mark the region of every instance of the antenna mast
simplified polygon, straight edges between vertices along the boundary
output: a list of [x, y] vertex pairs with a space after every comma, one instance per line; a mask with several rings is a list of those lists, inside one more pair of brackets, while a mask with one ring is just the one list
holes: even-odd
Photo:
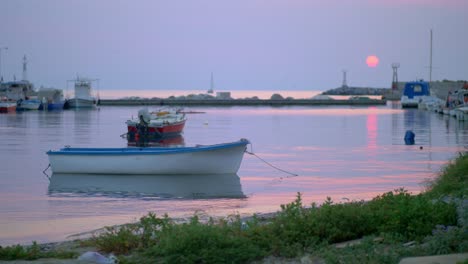
[[214, 83], [213, 76], [213, 72], [211, 72], [210, 88], [208, 91], [209, 94], [214, 92]]
[[398, 88], [398, 76], [397, 71], [400, 66], [400, 64], [398, 63], [392, 63], [393, 74], [392, 83], [392, 90], [397, 90]]
[[430, 31], [430, 57], [429, 74], [429, 83], [433, 82], [432, 81], [432, 49], [433, 35], [432, 28]]
[[26, 55], [24, 55], [23, 60], [23, 66], [22, 79], [23, 81], [27, 81], [27, 60]]
[[341, 71], [343, 72], [343, 80], [342, 87], [344, 88], [348, 87], [347, 82], [347, 71], [345, 70]]

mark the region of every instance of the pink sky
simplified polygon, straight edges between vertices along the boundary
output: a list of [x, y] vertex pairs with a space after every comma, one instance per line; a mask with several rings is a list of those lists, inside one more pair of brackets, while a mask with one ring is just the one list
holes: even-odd
[[[51, 0], [38, 1], [18, 0], [0, 1], [0, 36], [0, 47], [8, 46], [1, 53], [1, 73], [6, 81], [21, 77], [21, 58], [26, 54], [29, 60], [28, 78], [38, 86], [42, 85], [65, 89], [66, 81], [79, 75], [101, 79], [101, 89], [206, 90], [210, 85], [210, 76], [213, 71], [216, 90], [324, 90], [341, 86], [342, 70], [347, 70], [348, 85], [356, 86], [390, 87], [392, 76], [391, 63], [400, 62], [399, 80], [406, 81], [429, 78], [429, 31], [433, 29], [433, 78], [437, 80], [448, 79], [455, 80], [466, 79], [468, 72], [466, 45], [468, 38], [466, 33], [468, 1], [452, 0], [373, 1], [369, 0], [323, 1], [287, 0], [225, 1], [206, 0], [194, 1], [158, 1], [142, 0], [138, 2], [102, 0], [65, 1]], [[373, 54], [379, 57], [379, 66], [372, 68], [365, 64], [366, 57]]]

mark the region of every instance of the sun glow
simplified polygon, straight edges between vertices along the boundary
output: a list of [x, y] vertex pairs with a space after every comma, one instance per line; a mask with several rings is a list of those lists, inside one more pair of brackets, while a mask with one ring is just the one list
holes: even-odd
[[367, 63], [368, 67], [373, 67], [371, 68], [377, 67], [379, 63], [379, 59], [378, 57], [374, 55], [371, 55], [366, 58], [366, 65]]

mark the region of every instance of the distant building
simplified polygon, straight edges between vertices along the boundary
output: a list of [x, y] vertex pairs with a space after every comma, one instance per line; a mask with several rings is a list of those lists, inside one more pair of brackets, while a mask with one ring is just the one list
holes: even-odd
[[229, 92], [216, 92], [216, 98], [219, 99], [232, 99], [231, 97], [231, 93]]

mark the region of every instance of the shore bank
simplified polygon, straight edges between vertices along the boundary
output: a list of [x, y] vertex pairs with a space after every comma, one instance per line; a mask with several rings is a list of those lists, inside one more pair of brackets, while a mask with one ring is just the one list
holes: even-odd
[[376, 105], [385, 105], [388, 100], [376, 99], [361, 98], [359, 99], [353, 99], [341, 100], [337, 99], [331, 100], [301, 99], [282, 99], [278, 100], [270, 99], [259, 99], [255, 100], [251, 99], [178, 99], [103, 99], [99, 100], [99, 105], [106, 106], [121, 106], [144, 105], [157, 105], [180, 106], [290, 106], [294, 105], [305, 106], [341, 105], [361, 106]]

